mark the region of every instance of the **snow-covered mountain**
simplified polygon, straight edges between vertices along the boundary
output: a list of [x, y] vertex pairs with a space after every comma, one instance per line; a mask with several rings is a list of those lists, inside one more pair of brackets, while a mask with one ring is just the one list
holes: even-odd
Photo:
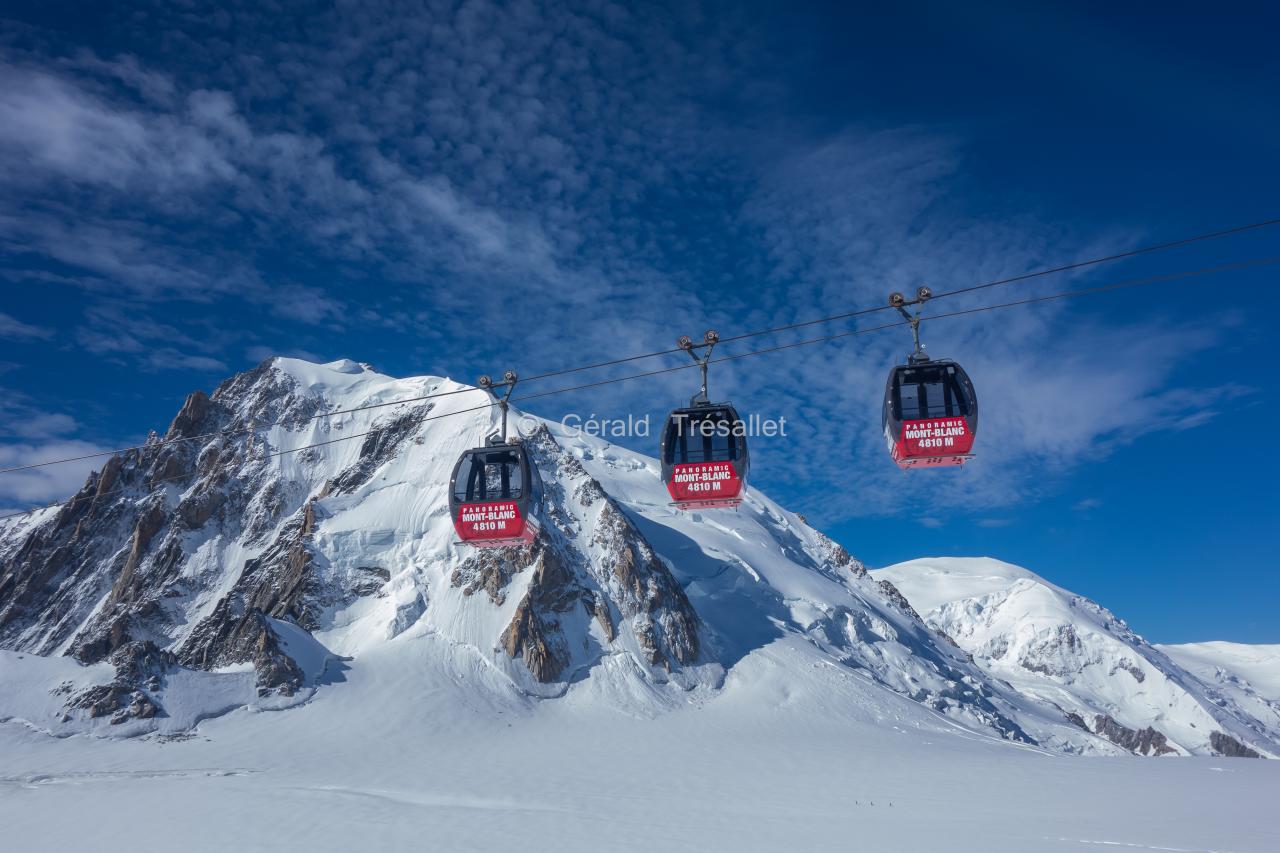
[[[0, 717], [58, 734], [179, 734], [228, 711], [282, 711], [354, 683], [375, 685], [366, 693], [342, 692], [343, 703], [368, 703], [367, 712], [413, 720], [424, 687], [447, 694], [449, 712], [503, 720], [541, 703], [654, 717], [733, 694], [891, 726], [953, 732], [1076, 753], [1194, 752], [1278, 754], [1272, 730], [1144, 644], [1103, 609], [1042, 583], [1053, 607], [1094, 621], [1056, 623], [1033, 664], [1062, 669], [1016, 679], [974, 652], [974, 632], [935, 613], [950, 602], [932, 599], [899, 567], [875, 578], [842, 548], [753, 489], [739, 510], [683, 513], [671, 509], [656, 460], [514, 411], [545, 485], [542, 534], [523, 550], [478, 552], [456, 543], [445, 494], [456, 457], [492, 432], [498, 414], [478, 389], [436, 377], [393, 379], [349, 360], [322, 365], [276, 358], [224, 382], [213, 395], [191, 394], [163, 438], [107, 462], [71, 501], [0, 529]], [[1095, 629], [1108, 637], [1106, 678], [1084, 665]], [[1020, 638], [1019, 620], [1035, 626], [1020, 594], [1007, 629]], [[889, 580], [912, 582], [906, 599]], [[1164, 706], [1179, 726], [1162, 725]], [[920, 619], [925, 609], [942, 632]]]
[[[1276, 713], [1277, 660], [1261, 650], [1223, 649], [1221, 644], [1159, 648], [1150, 645], [1102, 605], [1050, 583], [1027, 569], [989, 558], [932, 558], [910, 561], [872, 572], [897, 586], [931, 625], [956, 641], [986, 673], [1024, 694], [1054, 705], [1076, 725], [1140, 754], [1280, 755], [1280, 718]], [[1250, 662], [1262, 693], [1234, 672], [1232, 663], [1245, 671]]]
[[[859, 672], [872, 706], [884, 692], [904, 696], [979, 732], [1073, 750], [1097, 750], [1101, 742], [1075, 731], [1054, 711], [992, 684], [960, 651], [928, 628], [890, 584], [875, 581], [843, 549], [754, 490], [739, 512], [679, 513], [670, 508], [656, 461], [513, 411], [513, 422], [537, 425], [524, 436], [545, 481], [544, 532], [532, 546], [512, 552], [477, 552], [455, 543], [445, 495], [451, 469], [461, 450], [480, 443], [496, 424], [496, 410], [471, 411], [487, 399], [483, 392], [437, 377], [393, 379], [349, 360], [323, 365], [276, 358], [224, 382], [212, 396], [192, 393], [161, 441], [109, 461], [71, 502], [0, 536], [0, 644], [7, 683], [31, 684], [32, 690], [6, 691], [0, 713], [52, 731], [176, 732], [232, 707], [278, 708], [304, 701], [376, 649], [433, 656], [477, 706], [513, 698], [589, 697], [643, 715], [713, 696], [741, 661], [781, 641], [803, 645], [808, 660], [833, 667], [833, 678]], [[87, 667], [46, 666], [42, 656], [66, 655]], [[275, 424], [252, 439], [238, 432], [253, 424]], [[330, 417], [325, 413], [412, 400]]]

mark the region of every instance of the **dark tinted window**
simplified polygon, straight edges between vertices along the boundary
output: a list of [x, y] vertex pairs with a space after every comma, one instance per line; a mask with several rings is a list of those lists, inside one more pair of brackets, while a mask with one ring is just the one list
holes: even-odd
[[970, 413], [969, 401], [959, 380], [954, 365], [928, 365], [905, 369], [899, 372], [896, 387], [895, 411], [901, 420], [964, 416]]
[[735, 424], [741, 424], [730, 410], [721, 408], [701, 411], [675, 413], [667, 426], [667, 463], [677, 464], [712, 461], [736, 461], [740, 455], [740, 447], [744, 439], [733, 435]]
[[525, 487], [519, 453], [515, 450], [500, 449], [473, 453], [466, 457], [459, 468], [454, 486], [456, 499], [463, 502], [508, 500], [518, 499], [522, 496]]

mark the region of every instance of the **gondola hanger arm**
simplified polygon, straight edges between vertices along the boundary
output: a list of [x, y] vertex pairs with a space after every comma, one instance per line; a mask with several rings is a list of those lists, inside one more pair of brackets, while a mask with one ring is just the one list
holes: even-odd
[[504, 444], [508, 443], [507, 428], [509, 405], [509, 400], [519, 379], [518, 374], [512, 370], [506, 370], [503, 375], [503, 381], [495, 383], [489, 375], [482, 375], [478, 380], [478, 385], [482, 388], [497, 396], [496, 389], [505, 388], [505, 393], [497, 399], [502, 415], [500, 441]]
[[889, 297], [889, 305], [894, 308], [908, 321], [913, 335], [914, 350], [908, 361], [915, 362], [922, 362], [928, 360], [924, 345], [920, 342], [919, 328], [921, 320], [921, 310], [917, 309], [914, 314], [906, 310], [908, 306], [921, 306], [934, 295], [928, 286], [920, 286], [917, 290], [915, 299], [907, 300], [901, 292], [892, 292]]
[[[688, 353], [692, 360], [699, 366], [701, 375], [701, 390], [691, 401], [691, 405], [705, 404], [709, 403], [708, 388], [708, 365], [715, 345], [719, 342], [720, 338], [717, 331], [709, 330], [704, 333], [704, 341], [696, 345], [688, 335], [682, 336], [677, 341], [678, 347]], [[702, 350], [701, 355], [697, 354], [694, 350]]]

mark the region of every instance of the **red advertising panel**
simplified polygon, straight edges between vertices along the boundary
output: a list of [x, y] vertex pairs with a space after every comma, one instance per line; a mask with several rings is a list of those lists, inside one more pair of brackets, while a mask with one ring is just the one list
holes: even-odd
[[501, 501], [499, 502], [475, 503], [463, 504], [455, 524], [455, 529], [462, 540], [469, 543], [481, 544], [498, 540], [533, 539], [526, 535], [528, 526], [521, 516], [516, 501]]
[[974, 438], [964, 418], [957, 417], [905, 421], [902, 425], [902, 433], [894, 448], [894, 458], [903, 468], [923, 463], [934, 464], [962, 464], [969, 455], [973, 444]]
[[740, 500], [741, 482], [731, 461], [674, 464], [668, 488], [675, 503], [732, 506]]

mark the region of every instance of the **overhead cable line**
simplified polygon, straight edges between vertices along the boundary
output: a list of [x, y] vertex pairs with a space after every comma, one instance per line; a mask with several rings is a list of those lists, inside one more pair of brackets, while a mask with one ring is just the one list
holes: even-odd
[[[1134, 257], [1274, 226], [1280, 224], [1278, 218], [1201, 234], [1105, 256], [1075, 262], [935, 294], [932, 298], [937, 299], [1025, 281], [1049, 275]], [[271, 428], [283, 422], [277, 421], [228, 430], [221, 430], [196, 435], [162, 439], [153, 442], [0, 469], [1, 475], [108, 456], [168, 444], [239, 435]], [[745, 333], [721, 339], [725, 343], [868, 315], [889, 309], [882, 305]], [[537, 374], [521, 379], [526, 382], [618, 365], [681, 352], [680, 348], [671, 348]], [[369, 404], [355, 408], [318, 413], [306, 420], [325, 419], [353, 413], [482, 390], [469, 387], [381, 403]]]
[[[253, 458], [270, 459], [368, 436], [380, 432], [383, 427], [375, 427], [364, 432], [339, 437], [284, 450], [268, 453]], [[83, 500], [92, 500], [110, 495], [123, 494], [134, 487], [123, 487], [89, 495], [82, 498], [77, 495], [63, 501], [56, 501], [47, 505], [0, 516], [0, 521], [29, 514], [60, 505], [70, 505]], [[456, 415], [490, 409], [492, 404], [486, 403], [479, 406], [422, 418], [423, 422]], [[190, 478], [194, 475], [189, 472], [181, 474], [157, 478], [148, 481], [148, 485], [177, 481]]]
[[[952, 318], [1021, 306], [1171, 282], [1215, 273], [1235, 271], [1280, 263], [1280, 255], [1170, 274], [1131, 279], [1105, 285], [1056, 293], [922, 317], [923, 322]], [[909, 325], [909, 321], [903, 320], [876, 326], [857, 329], [716, 358], [708, 363], [722, 363], [838, 340]], [[673, 366], [521, 396], [514, 401], [536, 399], [692, 369], [698, 364], [682, 364]], [[376, 427], [366, 431], [267, 454], [258, 458], [269, 459], [369, 436], [384, 428]], [[51, 507], [128, 491], [131, 487], [92, 494], [83, 498], [75, 496], [69, 499], [0, 516], [0, 521], [33, 513]], [[421, 418], [423, 422], [489, 409], [492, 403], [478, 406]], [[169, 477], [152, 479], [150, 484], [189, 479], [193, 474], [186, 473]], [[346, 411], [353, 412], [364, 410], [357, 408]]]
[[[931, 298], [938, 299], [1026, 281], [1054, 274], [1148, 254], [1274, 226], [1280, 224], [1277, 218], [1201, 234], [1105, 256], [1075, 262], [934, 294]], [[280, 425], [281, 420], [251, 426], [180, 437], [103, 451], [0, 469], [1, 475], [113, 455], [171, 443], [179, 443], [254, 432]], [[867, 315], [889, 310], [890, 306], [881, 305], [721, 338], [721, 343], [727, 343]], [[681, 352], [678, 347], [540, 373], [525, 377], [521, 381], [528, 382], [629, 363]], [[469, 387], [381, 403], [371, 404], [349, 409], [317, 413], [306, 420], [325, 419], [347, 414], [481, 390]]]
[[[1025, 281], [1044, 276], [1142, 255], [1273, 226], [1280, 224], [1279, 218], [1202, 234], [1106, 256], [1076, 262], [934, 294], [933, 300]], [[171, 438], [114, 449], [9, 467], [0, 469], [2, 475], [109, 456], [163, 445], [255, 433], [281, 425], [284, 421], [274, 421], [250, 426]], [[867, 315], [889, 310], [890, 306], [882, 305], [722, 338], [721, 343], [727, 343]], [[318, 413], [305, 419], [311, 421], [483, 390], [478, 388], [467, 387], [385, 402]], [[522, 378], [526, 382], [618, 365], [681, 352], [680, 348], [672, 348], [538, 374]]]
[[[1075, 262], [933, 294], [933, 300], [1026, 281], [1055, 274], [1130, 258], [1279, 225], [1280, 218], [1276, 218], [1178, 239], [1109, 255]], [[872, 314], [891, 309], [887, 304], [871, 307], [721, 338], [720, 344]], [[522, 379], [528, 381], [615, 365], [657, 356], [681, 352], [679, 347], [655, 352], [640, 354], [583, 366], [538, 374]]]
[[[1176, 281], [1215, 273], [1235, 271], [1280, 263], [1280, 256], [1272, 256], [1253, 260], [1169, 274], [1130, 279], [1106, 285], [1069, 291], [922, 317], [922, 322], [956, 317], [1019, 306]], [[910, 321], [902, 320], [871, 327], [861, 328], [711, 359], [709, 363], [721, 363], [865, 334], [910, 325]], [[698, 365], [682, 364], [535, 394], [522, 395], [514, 400], [529, 400], [626, 381], [690, 369]], [[737, 338], [722, 338], [722, 342]]]

